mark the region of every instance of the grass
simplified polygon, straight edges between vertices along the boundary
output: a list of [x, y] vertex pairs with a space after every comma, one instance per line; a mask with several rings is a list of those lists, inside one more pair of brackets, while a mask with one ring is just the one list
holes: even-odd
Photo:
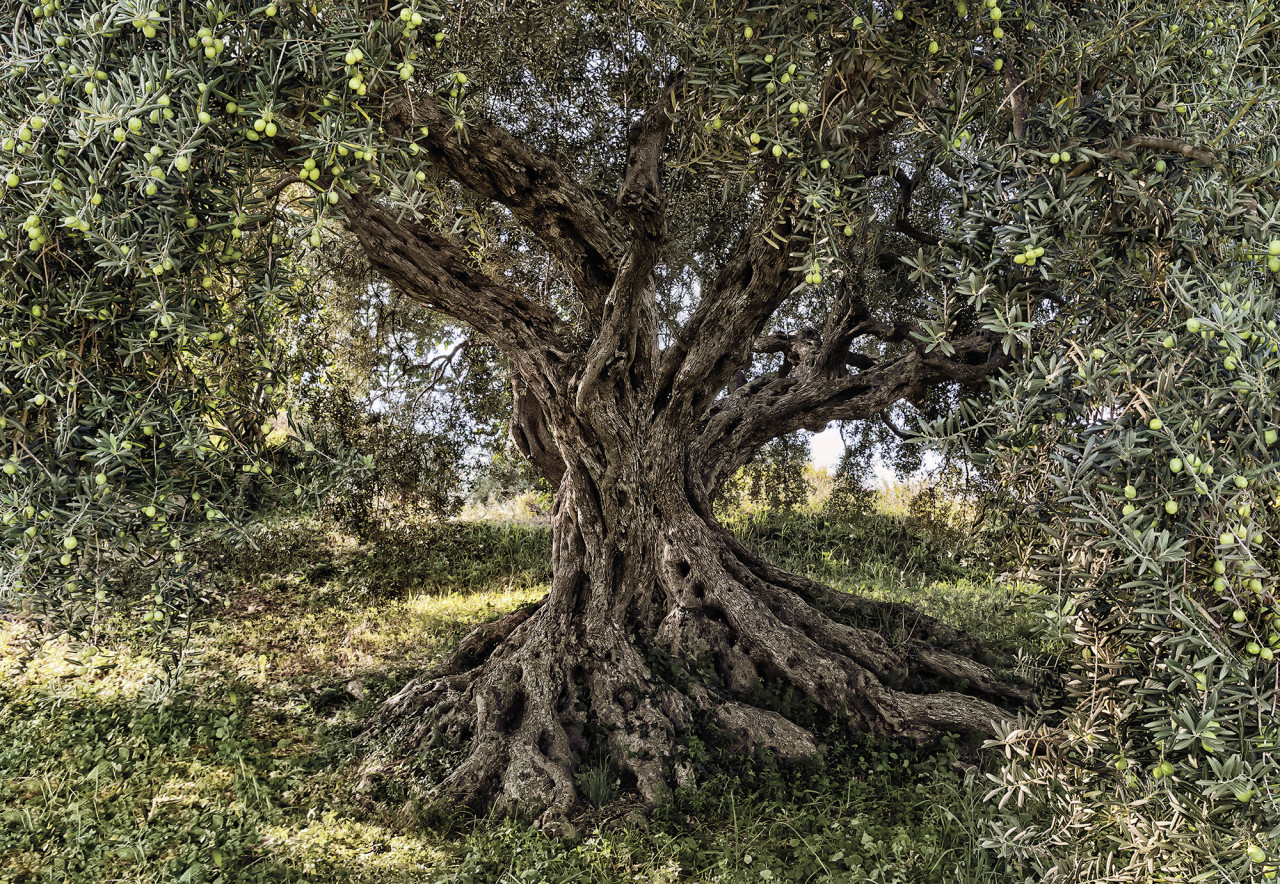
[[820, 512], [797, 512], [784, 517], [775, 515], [738, 521], [732, 526], [748, 547], [779, 566], [843, 590], [886, 601], [902, 602], [980, 637], [991, 646], [1008, 653], [1035, 645], [1037, 635], [1031, 589], [1026, 584], [1000, 576], [981, 555], [965, 549], [959, 555], [946, 548], [964, 543], [956, 537], [934, 538], [901, 516], [877, 512], [852, 520], [831, 519]]
[[[747, 881], [1004, 882], [1018, 880], [980, 845], [986, 812], [980, 775], [953, 744], [915, 751], [832, 732], [828, 766], [787, 774], [767, 768], [716, 774], [713, 749], [698, 746], [712, 778], [696, 790], [679, 793], [647, 821], [616, 800], [605, 764], [582, 772], [591, 804], [578, 843], [551, 842], [522, 824], [501, 820], [430, 822], [402, 799], [373, 801], [358, 791], [362, 760], [350, 739], [377, 704], [413, 673], [433, 665], [472, 625], [542, 595], [549, 577], [549, 532], [529, 523], [455, 522], [428, 532], [364, 543], [305, 518], [279, 518], [261, 527], [258, 551], [213, 550], [211, 579], [227, 602], [195, 631], [183, 677], [175, 683], [165, 677], [160, 650], [118, 623], [88, 643], [39, 636], [29, 620], [0, 618], [0, 882], [388, 882]], [[915, 532], [880, 538], [894, 520], [860, 527], [811, 514], [738, 525], [741, 535], [780, 563], [842, 586], [910, 601], [1002, 643], [1016, 642], [1026, 623], [1009, 612], [1016, 589], [913, 548], [928, 541]]]

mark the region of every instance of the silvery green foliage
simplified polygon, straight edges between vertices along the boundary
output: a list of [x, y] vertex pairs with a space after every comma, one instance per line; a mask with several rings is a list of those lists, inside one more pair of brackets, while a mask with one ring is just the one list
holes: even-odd
[[1277, 333], [1280, 254], [1278, 45], [1275, 14], [1268, 4], [1157, 5], [1130, 2], [1108, 24], [1070, 15], [1037, 24], [1079, 51], [1047, 53], [1028, 77], [1058, 85], [1031, 91], [1023, 143], [979, 147], [964, 161], [966, 189], [955, 196], [958, 234], [921, 272], [949, 275], [968, 290], [971, 304], [1003, 298], [1005, 331], [1019, 361], [992, 389], [993, 405], [970, 405], [932, 427], [935, 437], [968, 445], [977, 459], [1005, 480], [1010, 506], [1037, 527], [1031, 576], [1062, 601], [1049, 631], [1065, 641], [1066, 704], [1008, 729], [992, 744], [1006, 759], [988, 797], [1007, 811], [989, 842], [1046, 881], [1269, 881], [1280, 866], [1280, 723], [1276, 655], [1280, 653], [1280, 559], [1276, 554], [1280, 481], [1280, 337]]
[[[323, 58], [283, 35], [265, 8], [75, 3], [9, 5], [0, 14], [5, 40], [0, 67], [6, 98], [0, 105], [0, 154], [5, 186], [0, 201], [0, 337], [0, 426], [6, 449], [0, 504], [0, 585], [85, 629], [129, 574], [145, 574], [153, 589], [136, 607], [146, 622], [168, 625], [195, 601], [187, 551], [196, 532], [238, 531], [239, 515], [257, 504], [278, 463], [311, 450], [277, 408], [293, 369], [279, 332], [309, 295], [299, 246], [315, 248], [327, 201], [322, 192], [300, 211], [283, 211], [261, 192], [277, 173], [259, 145], [279, 130], [272, 111], [278, 94], [317, 75]], [[361, 17], [332, 10], [323, 27], [337, 39], [388, 45], [391, 22], [367, 29]], [[261, 68], [244, 62], [257, 52]]]

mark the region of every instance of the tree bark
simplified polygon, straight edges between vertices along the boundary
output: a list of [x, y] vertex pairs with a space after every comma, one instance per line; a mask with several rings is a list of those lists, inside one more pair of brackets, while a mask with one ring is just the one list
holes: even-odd
[[[540, 402], [539, 420], [549, 420], [536, 437], [557, 439], [561, 475], [553, 513], [553, 581], [546, 599], [475, 630], [439, 671], [410, 683], [384, 705], [371, 729], [409, 748], [439, 743], [469, 746], [469, 755], [435, 790], [441, 799], [552, 822], [581, 806], [574, 773], [603, 755], [644, 802], [657, 802], [671, 787], [691, 782], [695, 770], [680, 750], [689, 735], [711, 731], [741, 751], [770, 751], [785, 763], [822, 754], [817, 736], [779, 711], [782, 693], [806, 698], [813, 708], [857, 731], [920, 742], [946, 732], [992, 733], [994, 723], [1011, 715], [1001, 706], [1028, 700], [1026, 690], [976, 660], [969, 639], [907, 608], [859, 600], [772, 567], [754, 557], [716, 522], [689, 442], [649, 432], [614, 400], [565, 425], [563, 404]], [[892, 642], [865, 624], [897, 621], [903, 632]]]

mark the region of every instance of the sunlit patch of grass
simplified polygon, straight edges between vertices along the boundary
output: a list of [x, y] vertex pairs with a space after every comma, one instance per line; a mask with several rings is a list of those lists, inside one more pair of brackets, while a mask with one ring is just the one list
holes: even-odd
[[154, 693], [162, 675], [162, 668], [156, 660], [125, 645], [97, 646], [75, 641], [65, 636], [40, 639], [33, 624], [26, 620], [0, 621], [0, 674], [11, 691], [38, 689], [51, 698], [103, 702], [144, 697]]
[[250, 867], [262, 819], [271, 812], [270, 797], [257, 783], [272, 776], [257, 747], [243, 740], [243, 719], [236, 709], [195, 702], [143, 705], [132, 698], [105, 700], [86, 691], [68, 697], [65, 689], [88, 676], [61, 676], [53, 695], [37, 679], [20, 686], [6, 685], [0, 693], [0, 767], [7, 771], [0, 786], [0, 881], [142, 881], [208, 880], [222, 864]]
[[[369, 555], [367, 545], [313, 523], [272, 525], [267, 538], [279, 543], [221, 569], [226, 607], [217, 606], [197, 627], [186, 650], [190, 665], [176, 685], [166, 680], [159, 649], [119, 629], [95, 648], [64, 638], [41, 641], [32, 622], [0, 620], [0, 798], [0, 881], [193, 881], [415, 880], [440, 861], [445, 842], [380, 825], [352, 801], [355, 769], [348, 746], [349, 731], [404, 678], [434, 664], [472, 625], [544, 595], [546, 563], [531, 561], [544, 537], [523, 538], [471, 527], [450, 536], [449, 558], [416, 563]], [[440, 577], [456, 564], [475, 591], [450, 590]], [[404, 588], [406, 566], [436, 577], [417, 590]], [[511, 567], [489, 552], [510, 543], [518, 552]], [[333, 875], [312, 872], [320, 855], [326, 856]], [[375, 591], [387, 572], [395, 577], [385, 591]], [[457, 562], [470, 548], [476, 560]]]
[[545, 585], [462, 594], [416, 594], [354, 606], [313, 608], [282, 612], [268, 607], [250, 618], [217, 625], [217, 640], [202, 648], [203, 665], [251, 682], [285, 684], [318, 679], [325, 682], [368, 675], [379, 678], [398, 673], [427, 669], [439, 661], [473, 625], [546, 595]]
[[342, 817], [331, 811], [299, 824], [269, 826], [264, 830], [263, 846], [283, 864], [311, 880], [375, 880], [380, 882], [421, 881], [427, 875], [457, 860], [453, 854], [418, 834], [410, 835], [396, 834], [383, 827]]

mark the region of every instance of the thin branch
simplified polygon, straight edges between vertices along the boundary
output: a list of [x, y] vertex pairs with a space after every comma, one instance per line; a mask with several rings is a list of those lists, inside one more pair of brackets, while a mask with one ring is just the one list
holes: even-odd
[[446, 353], [432, 358], [422, 365], [414, 366], [413, 370], [430, 370], [435, 368], [432, 380], [415, 397], [410, 411], [415, 410], [422, 397], [427, 394], [435, 392], [459, 354], [470, 348], [473, 342], [471, 338], [466, 338]]
[[1127, 143], [1127, 147], [1178, 153], [1196, 160], [1207, 165], [1216, 165], [1220, 160], [1215, 153], [1211, 151], [1182, 140], [1171, 138], [1142, 135], [1130, 139]]
[[776, 332], [758, 338], [752, 347], [755, 353], [782, 353], [783, 363], [777, 374], [780, 378], [787, 376], [795, 366], [812, 363], [818, 356], [822, 347], [822, 339], [818, 331], [810, 326], [790, 333]]
[[1003, 72], [1003, 82], [1008, 94], [1006, 99], [1010, 105], [1012, 120], [1012, 129], [1015, 140], [1020, 142], [1024, 139], [1028, 114], [1028, 105], [1026, 93], [1026, 85], [1029, 79], [1024, 79], [1011, 60], [1006, 61]]
[[290, 186], [298, 183], [302, 183], [303, 179], [293, 172], [280, 177], [274, 182], [261, 194], [256, 198], [261, 202], [266, 203], [271, 201], [281, 194]]
[[888, 410], [878, 415], [881, 421], [895, 436], [904, 441], [908, 441], [912, 438], [910, 434], [898, 428], [894, 423], [889, 415]]
[[913, 225], [909, 219], [912, 195], [917, 184], [917, 179], [909, 176], [901, 169], [894, 169], [893, 178], [901, 189], [899, 202], [894, 221], [894, 229], [925, 245], [937, 245], [942, 241], [937, 237], [922, 231]]
[[[1177, 153], [1208, 165], [1217, 165], [1222, 161], [1216, 153], [1183, 140], [1158, 136], [1140, 135], [1130, 139], [1120, 148], [1110, 148], [1100, 152], [1105, 155], [1124, 160], [1133, 158], [1133, 149], [1139, 149]], [[1093, 168], [1096, 162], [1093, 158], [1085, 158], [1068, 173], [1068, 178], [1072, 179], [1078, 177]]]

